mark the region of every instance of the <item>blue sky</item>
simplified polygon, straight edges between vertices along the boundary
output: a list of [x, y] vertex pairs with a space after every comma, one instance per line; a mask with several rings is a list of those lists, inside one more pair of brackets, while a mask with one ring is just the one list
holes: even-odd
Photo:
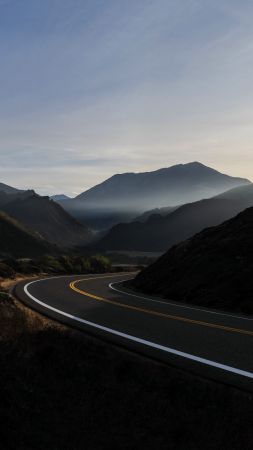
[[253, 92], [252, 88], [253, 70], [253, 2], [247, 0], [110, 0], [0, 0], [0, 181], [24, 188], [32, 187], [41, 193], [66, 193], [74, 195], [118, 172], [151, 170], [182, 162], [197, 160], [228, 173], [253, 179]]

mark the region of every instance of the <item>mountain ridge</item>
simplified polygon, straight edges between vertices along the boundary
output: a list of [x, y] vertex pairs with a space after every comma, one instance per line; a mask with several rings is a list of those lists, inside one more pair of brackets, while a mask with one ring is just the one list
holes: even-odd
[[[74, 200], [83, 200], [88, 198], [86, 197], [97, 192], [102, 187], [104, 188], [105, 186], [115, 182], [115, 180], [117, 184], [125, 179], [129, 179], [129, 181], [131, 177], [131, 182], [138, 179], [143, 181], [146, 178], [151, 179], [151, 178], [155, 179], [157, 177], [166, 175], [166, 177], [169, 175], [185, 177], [186, 175], [194, 177], [196, 174], [200, 175], [200, 172], [206, 183], [207, 181], [207, 177], [215, 176], [216, 179], [220, 179], [229, 181], [233, 182], [233, 181], [246, 184], [251, 182], [248, 180], [243, 178], [235, 177], [230, 176], [222, 173], [201, 163], [197, 162], [193, 162], [185, 164], [178, 164], [170, 167], [162, 168], [153, 171], [141, 172], [137, 173], [133, 172], [128, 172], [114, 175], [106, 180], [76, 196]], [[170, 203], [170, 206], [176, 206]], [[168, 206], [167, 204], [160, 206]], [[161, 192], [158, 193], [161, 195]]]
[[5, 184], [4, 183], [0, 183], [0, 190], [1, 192], [5, 192], [7, 194], [22, 192], [24, 191]]
[[0, 209], [5, 212], [10, 216], [22, 223], [33, 232], [37, 233], [43, 238], [52, 244], [62, 247], [71, 247], [87, 243], [91, 238], [91, 233], [88, 228], [80, 224], [59, 205], [48, 197], [42, 197], [32, 190], [14, 194], [0, 194]]
[[232, 189], [210, 199], [205, 199], [183, 205], [166, 215], [158, 214], [154, 214], [150, 216], [143, 222], [140, 217], [137, 221], [115, 225], [103, 238], [96, 243], [97, 248], [103, 250], [126, 251], [124, 250], [145, 251], [163, 251], [185, 239], [189, 238], [198, 232], [207, 227], [218, 225], [224, 221], [231, 218], [245, 209], [253, 205], [253, 184], [243, 186]]
[[224, 191], [240, 185], [250, 184], [249, 180], [241, 178], [233, 177], [223, 174], [198, 162], [184, 164], [179, 164], [168, 168], [164, 168], [148, 172], [116, 174], [101, 183], [82, 193], [73, 199], [58, 202], [71, 214], [79, 220], [85, 223], [86, 222], [95, 229], [102, 230], [117, 224], [121, 221], [130, 221], [139, 215], [149, 210], [171, 206], [172, 207], [206, 198], [210, 198]]

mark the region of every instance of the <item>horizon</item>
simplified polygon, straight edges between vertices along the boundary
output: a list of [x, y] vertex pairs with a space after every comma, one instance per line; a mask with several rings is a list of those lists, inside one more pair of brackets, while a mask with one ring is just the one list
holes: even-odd
[[[172, 168], [177, 166], [181, 166], [194, 164], [198, 164], [202, 166], [207, 167], [212, 170], [220, 172], [221, 174], [230, 176], [236, 178], [241, 178], [246, 180], [252, 183], [251, 179], [244, 177], [238, 177], [235, 175], [230, 175], [226, 173], [218, 171], [216, 168], [208, 166], [199, 161], [189, 161], [191, 162], [173, 164], [172, 166], [162, 167], [156, 169], [145, 171], [138, 171], [115, 173], [98, 183], [92, 186], [88, 187], [88, 188], [77, 193], [76, 193], [72, 196], [62, 191], [51, 194], [52, 193], [41, 193], [33, 188], [34, 187], [24, 187], [20, 186], [12, 185], [11, 186], [17, 189], [26, 190], [33, 190], [38, 194], [44, 196], [49, 196], [65, 195], [71, 198], [74, 198], [79, 195], [104, 182], [109, 179], [113, 177], [113, 176], [127, 174], [134, 174], [149, 173], [161, 170]], [[0, 179], [0, 183], [3, 183], [7, 185], [11, 185], [7, 182], [4, 182]]]
[[4, 182], [24, 188], [32, 188], [41, 194], [57, 194], [62, 192], [73, 196], [101, 182], [116, 173], [149, 171], [195, 160], [229, 175], [253, 179], [252, 124], [253, 117], [251, 79], [253, 74], [252, 31], [253, 4], [248, 0], [239, 3], [235, 0], [176, 1], [172, 0], [132, 0], [126, 3], [122, 0], [87, 0], [83, 1], [29, 0], [0, 0], [1, 67], [0, 82], [0, 179]]

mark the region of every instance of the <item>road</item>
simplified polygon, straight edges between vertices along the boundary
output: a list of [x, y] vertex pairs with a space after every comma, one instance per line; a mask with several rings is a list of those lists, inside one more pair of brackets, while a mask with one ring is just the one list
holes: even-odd
[[69, 276], [57, 277], [20, 283], [16, 288], [16, 295], [29, 306], [46, 315], [96, 335], [107, 340], [196, 374], [253, 391], [253, 318], [238, 316], [232, 314], [192, 307], [162, 300], [127, 291], [122, 282], [133, 277], [133, 274], [103, 274], [104, 275]]

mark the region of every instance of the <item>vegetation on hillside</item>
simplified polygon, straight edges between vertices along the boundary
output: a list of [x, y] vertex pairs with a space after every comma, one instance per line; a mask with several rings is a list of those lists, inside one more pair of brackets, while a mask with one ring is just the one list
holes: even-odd
[[63, 255], [58, 257], [46, 255], [36, 259], [7, 259], [0, 262], [0, 277], [5, 278], [9, 278], [14, 277], [18, 274], [39, 274], [43, 273], [52, 274], [75, 274], [98, 273], [102, 273], [111, 271], [111, 264], [109, 259], [102, 255], [98, 255], [87, 257]]

